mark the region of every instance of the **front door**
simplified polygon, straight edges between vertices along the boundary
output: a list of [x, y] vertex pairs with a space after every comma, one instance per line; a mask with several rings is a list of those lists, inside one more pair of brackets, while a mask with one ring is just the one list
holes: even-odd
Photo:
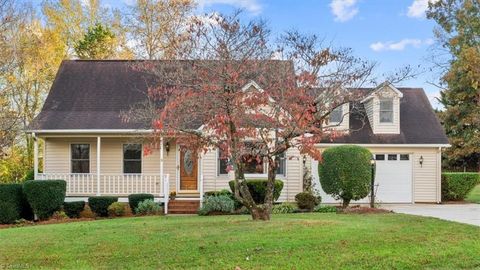
[[195, 154], [190, 150], [180, 150], [180, 191], [196, 191], [198, 187], [197, 186], [197, 176], [198, 172], [197, 163], [197, 158]]

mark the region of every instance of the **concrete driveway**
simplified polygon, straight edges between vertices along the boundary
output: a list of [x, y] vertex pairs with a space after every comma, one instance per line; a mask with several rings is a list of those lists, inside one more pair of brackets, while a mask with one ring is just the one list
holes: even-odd
[[393, 211], [397, 213], [401, 213], [415, 215], [433, 217], [446, 220], [469, 224], [480, 226], [480, 204], [455, 204], [433, 205], [427, 204], [415, 204], [413, 205], [383, 205], [382, 207]]

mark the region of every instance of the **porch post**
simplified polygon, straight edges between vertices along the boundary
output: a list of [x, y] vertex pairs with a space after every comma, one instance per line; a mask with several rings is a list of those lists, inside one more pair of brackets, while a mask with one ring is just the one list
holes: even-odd
[[160, 139], [160, 172], [160, 178], [163, 185], [164, 167], [164, 140], [162, 136]]
[[34, 146], [33, 152], [34, 150], [34, 161], [33, 159], [34, 165], [34, 180], [37, 180], [38, 172], [38, 138], [37, 138], [35, 133], [32, 133], [33, 140]]
[[100, 188], [101, 167], [101, 161], [100, 163], [101, 155], [101, 137], [99, 136], [97, 137], [96, 162], [96, 174], [97, 190], [96, 195], [99, 196], [101, 195]]

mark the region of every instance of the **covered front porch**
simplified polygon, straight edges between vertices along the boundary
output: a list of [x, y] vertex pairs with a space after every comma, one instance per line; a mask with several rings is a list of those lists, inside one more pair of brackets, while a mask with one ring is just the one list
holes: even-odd
[[[75, 197], [82, 198], [107, 195], [122, 197], [137, 193], [149, 193], [167, 204], [171, 193], [175, 192], [178, 198], [182, 198], [202, 201], [204, 191], [203, 174], [202, 169], [203, 155], [196, 156], [190, 152], [181, 151], [173, 138], [159, 138], [157, 143], [151, 144], [137, 134], [80, 134], [63, 134], [33, 133], [34, 141], [34, 171], [36, 180], [42, 180], [61, 179], [67, 182], [67, 197]], [[43, 149], [38, 149], [40, 144]]]

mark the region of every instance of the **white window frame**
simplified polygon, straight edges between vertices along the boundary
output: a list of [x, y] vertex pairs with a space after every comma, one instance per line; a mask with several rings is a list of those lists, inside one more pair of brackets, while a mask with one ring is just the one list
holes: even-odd
[[335, 121], [331, 120], [331, 118], [329, 119], [329, 123], [332, 124], [340, 124], [342, 122], [343, 118], [343, 104], [333, 109], [330, 113], [330, 117], [331, 117], [334, 111], [338, 111], [339, 109], [340, 113], [340, 117], [339, 121]]
[[[91, 152], [92, 150], [91, 143], [81, 142], [72, 142], [74, 143], [70, 143], [69, 147], [70, 165], [70, 169], [69, 169], [71, 174], [80, 174], [84, 175], [89, 174], [92, 172], [92, 167]], [[83, 145], [81, 144], [88, 145], [89, 147], [89, 159], [88, 157], [89, 163], [89, 172], [87, 173], [74, 173], [73, 170], [72, 154], [73, 154], [72, 150], [72, 146], [75, 145]]]
[[[378, 120], [380, 124], [390, 124], [394, 123], [394, 98], [379, 98], [379, 120]], [[391, 112], [391, 121], [382, 121], [382, 113], [386, 113], [387, 112]], [[391, 102], [391, 110], [389, 109], [382, 109], [382, 102]]]
[[[144, 160], [143, 155], [143, 144], [141, 143], [122, 143], [121, 145], [122, 161], [121, 159], [122, 174], [127, 175], [142, 175], [144, 172], [144, 168], [143, 164]], [[127, 145], [131, 145], [134, 144], [139, 144], [141, 147], [141, 154], [140, 158], [141, 164], [141, 168], [140, 166], [141, 172], [139, 173], [125, 173], [124, 162], [125, 161], [124, 156], [124, 146]]]

